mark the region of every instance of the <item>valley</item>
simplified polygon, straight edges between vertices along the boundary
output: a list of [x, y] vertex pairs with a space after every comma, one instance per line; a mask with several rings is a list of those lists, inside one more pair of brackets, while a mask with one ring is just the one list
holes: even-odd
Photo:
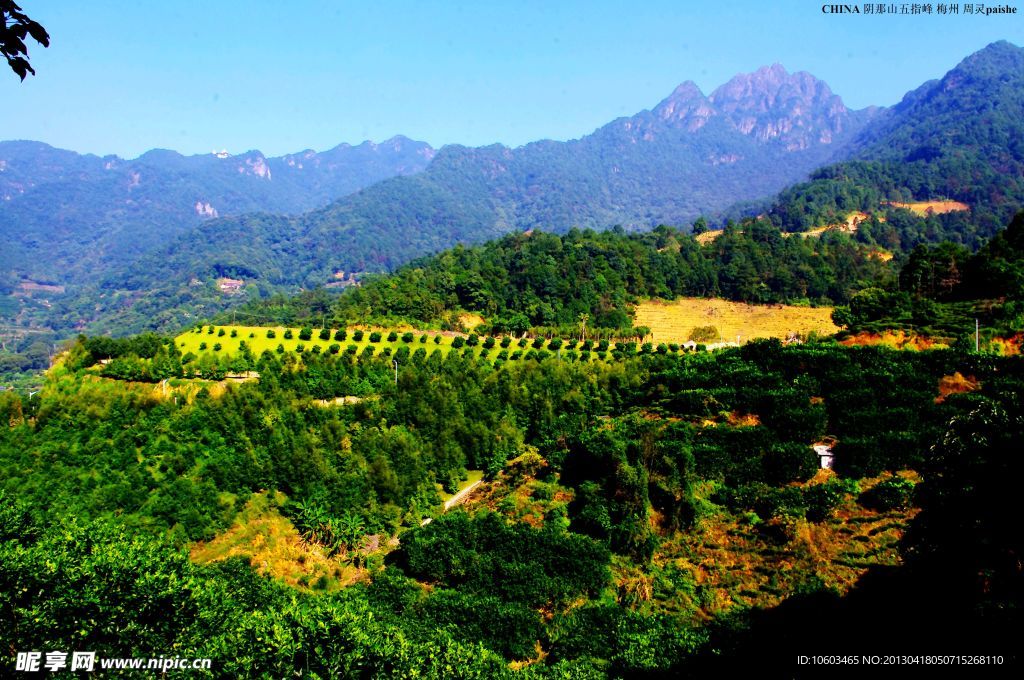
[[[195, 677], [567, 679], [710, 677], [822, 677], [799, 655], [956, 654], [1002, 672], [1019, 666], [1024, 542], [1016, 513], [1024, 427], [1024, 47], [992, 41], [885, 107], [850, 108], [822, 79], [774, 64], [728, 77], [687, 27], [659, 44], [646, 26], [642, 68], [622, 58], [617, 30], [597, 40], [632, 80], [663, 88], [665, 43], [684, 45], [673, 57], [722, 84], [706, 92], [688, 79], [646, 111], [620, 100], [597, 128], [573, 138], [475, 146], [418, 142], [405, 137], [269, 157], [258, 151], [185, 155], [157, 148], [133, 158], [81, 154], [27, 141], [0, 142], [0, 604], [1, 675], [53, 667], [63, 652], [93, 651], [100, 659], [178, 655], [211, 661]], [[446, 122], [462, 88], [488, 91], [485, 108], [466, 107], [465, 118], [526, 115], [513, 99], [554, 86], [538, 76], [496, 79], [489, 72], [515, 45], [551, 56], [514, 29], [525, 5], [477, 35], [487, 54], [433, 19], [449, 9], [408, 7], [400, 19], [355, 6], [300, 32], [306, 8], [289, 9], [288, 27], [302, 36], [268, 58], [261, 44], [259, 80], [276, 88], [269, 98], [236, 71], [246, 90], [192, 74], [171, 128], [191, 140], [192, 112], [233, 111], [232, 124], [279, 141], [328, 115], [319, 135], [375, 135], [391, 120]], [[258, 11], [243, 22], [218, 22], [217, 49], [245, 59], [231, 32], [267, 20]], [[178, 70], [204, 54], [205, 21], [190, 21]], [[567, 90], [543, 109], [548, 118], [597, 105]], [[2, 9], [6, 27], [47, 44], [14, 5]], [[738, 17], [714, 47], [744, 60]], [[789, 47], [839, 76], [808, 35]], [[613, 74], [586, 67], [579, 78], [620, 95]], [[441, 44], [458, 69], [418, 71]], [[274, 125], [247, 129], [239, 104]], [[871, 44], [910, 61], [881, 31]], [[495, 8], [460, 7], [457, 26]], [[288, 59], [307, 42], [316, 45], [314, 62]], [[368, 102], [379, 108], [360, 122], [345, 113]], [[650, 10], [639, 5], [614, 20], [625, 25]], [[756, 32], [773, 35], [770, 13], [760, 13]], [[575, 53], [586, 47], [566, 35], [558, 50]], [[873, 74], [860, 99], [889, 83]], [[401, 52], [413, 29], [422, 53]], [[372, 79], [391, 69], [391, 91]], [[41, 74], [59, 63], [32, 57]]]

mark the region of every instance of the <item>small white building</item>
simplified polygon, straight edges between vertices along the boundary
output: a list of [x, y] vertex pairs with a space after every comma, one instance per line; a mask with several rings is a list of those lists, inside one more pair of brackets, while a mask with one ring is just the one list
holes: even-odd
[[818, 455], [821, 469], [833, 469], [834, 455], [832, 445], [823, 443], [813, 445], [814, 452]]

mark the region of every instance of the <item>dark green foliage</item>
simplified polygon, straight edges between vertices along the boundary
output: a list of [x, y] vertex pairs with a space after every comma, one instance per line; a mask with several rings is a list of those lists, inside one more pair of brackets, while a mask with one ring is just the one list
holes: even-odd
[[312, 336], [312, 328], [305, 327], [299, 330], [299, 339], [305, 341], [311, 340]]
[[914, 484], [910, 481], [901, 477], [892, 477], [877, 484], [860, 495], [858, 500], [864, 507], [879, 511], [888, 511], [896, 509], [906, 509], [910, 505]]
[[331, 333], [330, 329], [324, 328], [319, 331], [318, 336], [320, 340], [329, 340], [331, 337]]
[[404, 567], [409, 575], [450, 586], [459, 586], [461, 591], [481, 595], [492, 595], [509, 602], [519, 603], [533, 608], [551, 604], [562, 604], [581, 595], [594, 595], [604, 587], [609, 578], [607, 548], [587, 537], [576, 534], [534, 529], [524, 524], [509, 524], [498, 515], [486, 513], [470, 516], [460, 512], [452, 512], [407, 535], [402, 546]]

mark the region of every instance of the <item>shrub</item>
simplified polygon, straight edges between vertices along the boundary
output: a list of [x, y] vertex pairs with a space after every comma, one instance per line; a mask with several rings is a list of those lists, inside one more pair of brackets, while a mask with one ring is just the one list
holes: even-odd
[[363, 357], [372, 357], [374, 353], [376, 348], [372, 345], [367, 345], [364, 349], [362, 353]]
[[312, 354], [320, 354], [322, 350], [320, 346], [321, 345], [314, 345], [310, 350]]
[[330, 329], [323, 328], [325, 329], [321, 329], [318, 336], [320, 340], [329, 340], [331, 337], [331, 333]]
[[276, 348], [276, 352], [279, 354], [283, 354], [285, 351], [283, 344], [279, 344]]
[[291, 339], [294, 337], [291, 329], [286, 329], [283, 335], [284, 339]]
[[238, 335], [237, 329], [232, 329], [230, 333], [230, 337], [232, 338], [236, 338]]
[[504, 349], [507, 349], [511, 344], [511, 338], [510, 338], [506, 336], [501, 339], [500, 343], [500, 347]]
[[665, 343], [661, 343], [657, 346], [655, 351], [659, 354], [667, 354], [669, 348]]
[[694, 327], [687, 339], [698, 343], [704, 343], [716, 340], [719, 338], [719, 330], [713, 325], [706, 326]]
[[411, 332], [405, 332], [401, 337], [402, 343], [412, 343], [414, 339], [414, 334]]
[[295, 352], [300, 354], [304, 352], [305, 350], [305, 345], [301, 342], [296, 345]]
[[268, 329], [266, 335], [267, 339], [273, 339], [276, 337], [276, 333], [274, 329]]
[[608, 340], [603, 339], [599, 341], [597, 348], [599, 352], [607, 352], [609, 348], [609, 344]]
[[336, 343], [332, 343], [328, 348], [328, 352], [333, 355], [339, 354], [340, 350], [340, 345]]
[[494, 347], [496, 343], [495, 337], [488, 336], [483, 343], [483, 348], [490, 349]]
[[353, 339], [357, 342], [361, 341], [364, 336], [364, 332], [360, 329], [358, 329], [353, 332]]
[[521, 348], [525, 348], [528, 345], [529, 341], [527, 338], [523, 337], [524, 338], [520, 338], [517, 342], [517, 346]]
[[878, 511], [887, 511], [895, 509], [907, 509], [910, 505], [914, 484], [908, 480], [898, 476], [894, 476], [879, 483], [859, 495], [858, 502], [866, 508]]
[[358, 346], [353, 344], [351, 344], [346, 347], [346, 353], [350, 355], [354, 355], [356, 354], [358, 350]]
[[223, 328], [219, 328], [221, 329], [218, 329], [217, 336], [220, 337], [224, 337], [226, 333], [225, 334], [225, 330]]
[[562, 346], [562, 340], [558, 338], [553, 338], [548, 344], [548, 349], [554, 351], [558, 351]]
[[440, 344], [442, 340], [442, 336], [438, 335], [435, 335], [433, 339], [434, 343], [436, 344]]
[[452, 348], [457, 349], [462, 348], [465, 342], [464, 338], [460, 336], [456, 336], [452, 342]]
[[369, 338], [369, 343], [379, 343], [382, 338], [382, 333], [375, 331], [370, 333]]
[[212, 326], [212, 325], [208, 327], [208, 334], [214, 334], [215, 331], [214, 326]]
[[502, 350], [497, 353], [496, 360], [504, 361], [509, 358], [509, 352], [506, 350]]
[[215, 343], [212, 348], [214, 352], [217, 352], [221, 351], [222, 347], [221, 343]]
[[425, 333], [420, 336], [419, 341], [421, 344], [425, 344], [427, 341], [428, 336]]
[[476, 347], [479, 343], [479, 338], [474, 332], [467, 337], [466, 342], [467, 347]]
[[199, 344], [199, 350], [206, 350], [207, 348], [207, 343], [204, 341]]
[[[393, 342], [397, 341], [398, 337], [398, 333], [394, 331], [390, 331], [387, 337], [387, 341], [389, 342]], [[371, 340], [372, 342], [372, 337]]]
[[334, 339], [339, 342], [346, 340], [347, 334], [346, 329], [340, 329], [334, 333]]
[[305, 328], [300, 329], [299, 335], [299, 339], [305, 341], [311, 340], [312, 336], [312, 329], [307, 327], [303, 327]]

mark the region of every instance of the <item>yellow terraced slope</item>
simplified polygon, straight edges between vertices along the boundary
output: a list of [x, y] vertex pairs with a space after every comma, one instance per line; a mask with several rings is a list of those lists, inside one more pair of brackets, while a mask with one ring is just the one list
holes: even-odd
[[713, 326], [717, 328], [723, 341], [736, 341], [740, 335], [740, 343], [755, 338], [774, 337], [784, 339], [794, 333], [805, 335], [813, 331], [826, 335], [835, 333], [840, 329], [831, 322], [832, 307], [801, 307], [782, 305], [754, 305], [717, 299], [685, 298], [670, 302], [649, 301], [638, 304], [635, 325], [650, 327], [654, 342], [686, 342], [695, 327]]

